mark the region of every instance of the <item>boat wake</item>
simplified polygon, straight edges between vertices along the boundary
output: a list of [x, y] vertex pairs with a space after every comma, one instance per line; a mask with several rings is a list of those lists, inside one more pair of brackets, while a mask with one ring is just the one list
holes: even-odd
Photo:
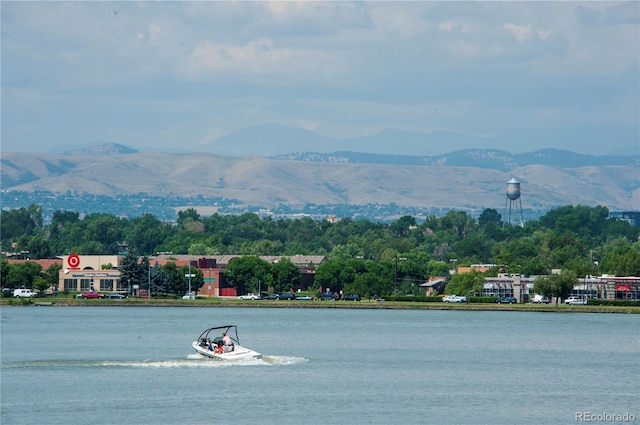
[[55, 368], [63, 369], [68, 368], [176, 368], [207, 368], [249, 366], [290, 365], [307, 362], [309, 360], [301, 357], [279, 356], [264, 356], [260, 359], [248, 359], [229, 361], [223, 361], [207, 358], [197, 354], [190, 354], [186, 358], [178, 359], [156, 360], [97, 360], [93, 361], [73, 360], [49, 360], [2, 362], [1, 365], [2, 369]]
[[263, 356], [261, 360], [265, 363], [273, 365], [289, 365], [303, 363], [310, 361], [307, 359], [302, 357], [280, 356]]

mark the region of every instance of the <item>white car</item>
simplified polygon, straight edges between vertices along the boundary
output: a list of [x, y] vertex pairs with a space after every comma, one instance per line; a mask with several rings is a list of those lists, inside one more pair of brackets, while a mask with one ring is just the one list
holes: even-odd
[[445, 302], [451, 302], [460, 303], [465, 302], [467, 301], [466, 297], [462, 296], [452, 295], [447, 295], [449, 296], [445, 296], [442, 301]]
[[550, 302], [550, 300], [548, 298], [541, 295], [536, 294], [532, 300], [531, 302], [533, 303], [540, 304], [549, 304]]
[[250, 293], [243, 295], [239, 296], [239, 300], [256, 300], [261, 299], [261, 295], [257, 294]]
[[586, 296], [581, 296], [583, 297], [577, 296], [571, 296], [565, 300], [565, 304], [574, 305], [587, 305], [587, 300]]
[[37, 297], [37, 294], [30, 289], [15, 289], [13, 295], [13, 297], [18, 298], [30, 298]]
[[197, 297], [195, 293], [193, 292], [188, 292], [181, 298], [184, 299], [189, 299], [193, 300], [197, 299]]

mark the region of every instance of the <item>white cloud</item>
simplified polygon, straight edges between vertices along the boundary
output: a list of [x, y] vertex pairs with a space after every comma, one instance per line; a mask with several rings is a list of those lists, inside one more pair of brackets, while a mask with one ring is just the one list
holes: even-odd
[[[274, 122], [345, 135], [364, 134], [389, 126], [407, 129], [444, 128], [466, 133], [502, 134], [501, 125], [529, 129], [530, 111], [536, 110], [543, 121], [555, 115], [549, 134], [563, 119], [576, 123], [592, 121], [594, 111], [605, 111], [602, 126], [616, 118], [637, 116], [640, 28], [637, 3], [631, 2], [212, 2], [2, 2], [3, 147], [28, 136], [29, 140], [48, 140], [51, 134], [63, 139], [72, 131], [62, 125], [66, 118], [95, 108], [110, 125], [103, 128], [99, 118], [82, 132], [168, 140], [182, 132], [203, 143], [245, 125]], [[60, 111], [44, 130], [36, 121], [52, 111]], [[172, 128], [161, 133], [155, 127]]]
[[195, 48], [190, 59], [190, 69], [196, 73], [211, 72], [230, 72], [247, 74], [251, 73], [272, 72], [274, 68], [279, 68], [292, 61], [292, 49], [275, 47], [273, 41], [268, 39], [259, 39], [250, 42], [243, 46], [238, 46], [223, 44], [216, 44], [209, 42], [202, 43]]
[[522, 42], [530, 39], [532, 31], [530, 26], [526, 25], [518, 25], [510, 23], [503, 24], [503, 28], [511, 32], [518, 42]]

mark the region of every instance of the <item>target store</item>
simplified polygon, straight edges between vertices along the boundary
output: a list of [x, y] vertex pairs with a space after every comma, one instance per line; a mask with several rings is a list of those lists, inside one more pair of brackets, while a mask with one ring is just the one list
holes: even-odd
[[62, 256], [63, 262], [63, 267], [60, 271], [59, 286], [59, 290], [76, 291], [80, 292], [93, 290], [109, 292], [113, 291], [124, 292], [128, 290], [126, 282], [124, 285], [120, 282], [120, 273], [117, 269], [123, 256], [113, 255], [89, 255], [89, 256], [74, 254]]

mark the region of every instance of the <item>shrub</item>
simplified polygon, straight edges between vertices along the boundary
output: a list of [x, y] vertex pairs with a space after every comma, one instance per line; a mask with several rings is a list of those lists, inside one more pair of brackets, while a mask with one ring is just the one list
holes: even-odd
[[628, 307], [633, 306], [640, 306], [640, 301], [636, 300], [613, 300], [595, 299], [588, 299], [588, 305], [612, 306], [624, 306]]
[[471, 303], [494, 303], [498, 300], [497, 299], [496, 297], [488, 296], [479, 297], [481, 296], [475, 296], [473, 297], [468, 297], [468, 301]]

